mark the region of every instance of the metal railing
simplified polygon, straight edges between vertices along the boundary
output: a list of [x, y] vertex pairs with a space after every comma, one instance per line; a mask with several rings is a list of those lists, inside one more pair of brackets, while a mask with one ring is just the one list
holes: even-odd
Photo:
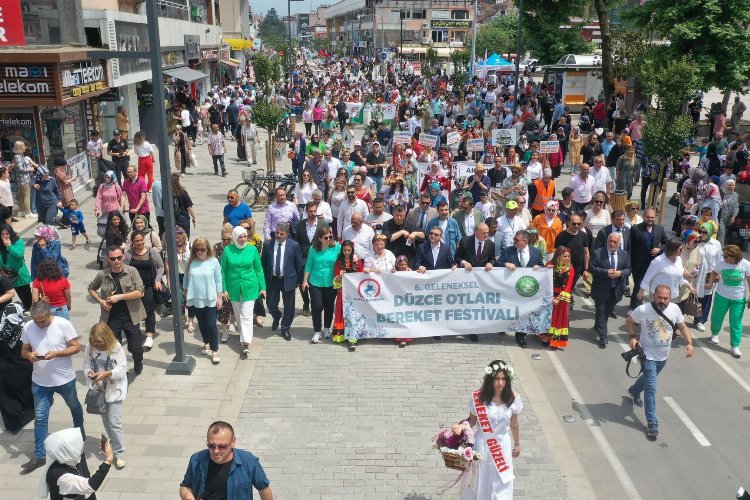
[[186, 21], [190, 21], [190, 12], [188, 6], [174, 2], [163, 0], [158, 0], [159, 16], [162, 17]]

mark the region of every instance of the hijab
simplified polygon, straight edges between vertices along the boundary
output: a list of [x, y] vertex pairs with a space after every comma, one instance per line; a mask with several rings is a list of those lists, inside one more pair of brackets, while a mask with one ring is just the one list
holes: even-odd
[[240, 226], [236, 226], [232, 231], [232, 242], [236, 248], [241, 250], [245, 248], [247, 244], [247, 240], [245, 243], [241, 244], [238, 242], [239, 238], [244, 235], [247, 236], [247, 232], [246, 229]]
[[[135, 232], [146, 237], [153, 231], [149, 224], [145, 216], [140, 214], [134, 218], [133, 223], [133, 228]], [[145, 223], [144, 229], [139, 231], [135, 229], [135, 221], [141, 220]]]
[[701, 242], [706, 243], [710, 242], [713, 236], [714, 232], [714, 227], [712, 223], [710, 222], [703, 222], [699, 227], [699, 229], [705, 229], [709, 237], [704, 241]]
[[35, 230], [34, 235], [35, 236], [41, 237], [48, 243], [54, 240], [56, 235], [54, 230], [50, 227], [45, 225], [41, 225]]
[[113, 187], [116, 183], [115, 179], [116, 179], [115, 173], [111, 170], [109, 170], [105, 173], [104, 182], [102, 185], [105, 190]]
[[46, 481], [47, 471], [53, 462], [55, 462], [73, 467], [77, 466], [81, 459], [84, 443], [80, 428], [68, 428], [51, 434], [45, 439], [44, 444], [47, 456], [47, 466], [41, 476], [37, 493], [39, 498], [48, 498], [49, 492], [48, 486]]

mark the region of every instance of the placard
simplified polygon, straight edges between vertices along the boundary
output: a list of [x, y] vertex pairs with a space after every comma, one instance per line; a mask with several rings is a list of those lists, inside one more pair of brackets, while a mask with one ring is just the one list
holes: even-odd
[[460, 143], [461, 138], [460, 133], [461, 132], [456, 131], [452, 131], [447, 134], [447, 145], [454, 145]]
[[515, 128], [509, 129], [496, 129], [492, 130], [492, 147], [503, 147], [517, 144], [517, 132]]
[[393, 143], [396, 144], [398, 143], [403, 144], [411, 144], [411, 136], [410, 132], [406, 131], [394, 131], [393, 134]]
[[87, 186], [90, 179], [91, 179], [90, 158], [84, 151], [66, 160], [69, 168], [67, 173], [73, 181], [72, 184], [73, 191], [76, 192]]
[[421, 145], [430, 147], [434, 149], [437, 147], [438, 142], [440, 138], [439, 136], [422, 133], [421, 132], [419, 142]]
[[469, 139], [467, 143], [467, 151], [472, 152], [479, 152], [484, 151], [484, 138], [477, 138], [475, 139]]
[[540, 147], [539, 152], [544, 154], [547, 153], [554, 153], [558, 152], [559, 148], [559, 141], [540, 141]]

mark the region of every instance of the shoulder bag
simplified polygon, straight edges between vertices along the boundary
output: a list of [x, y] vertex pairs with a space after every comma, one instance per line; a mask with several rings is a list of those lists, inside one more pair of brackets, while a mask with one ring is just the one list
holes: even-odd
[[[106, 403], [105, 396], [106, 386], [108, 382], [108, 378], [101, 381], [93, 381], [92, 383], [94, 387], [88, 390], [85, 397], [86, 413], [100, 415], [104, 413]], [[96, 360], [89, 354], [91, 365], [95, 373], [99, 372], [98, 366]], [[103, 369], [106, 370], [109, 366], [110, 356], [108, 353]]]

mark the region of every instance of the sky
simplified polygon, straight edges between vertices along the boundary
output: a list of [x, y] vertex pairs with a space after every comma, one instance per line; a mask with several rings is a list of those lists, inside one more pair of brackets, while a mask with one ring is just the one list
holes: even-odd
[[[254, 13], [264, 14], [271, 8], [275, 8], [280, 18], [287, 15], [287, 2], [276, 0], [249, 0]], [[302, 1], [291, 1], [291, 13], [294, 14], [300, 12], [307, 13], [323, 4], [331, 5], [336, 3], [340, 0], [306, 0]]]

